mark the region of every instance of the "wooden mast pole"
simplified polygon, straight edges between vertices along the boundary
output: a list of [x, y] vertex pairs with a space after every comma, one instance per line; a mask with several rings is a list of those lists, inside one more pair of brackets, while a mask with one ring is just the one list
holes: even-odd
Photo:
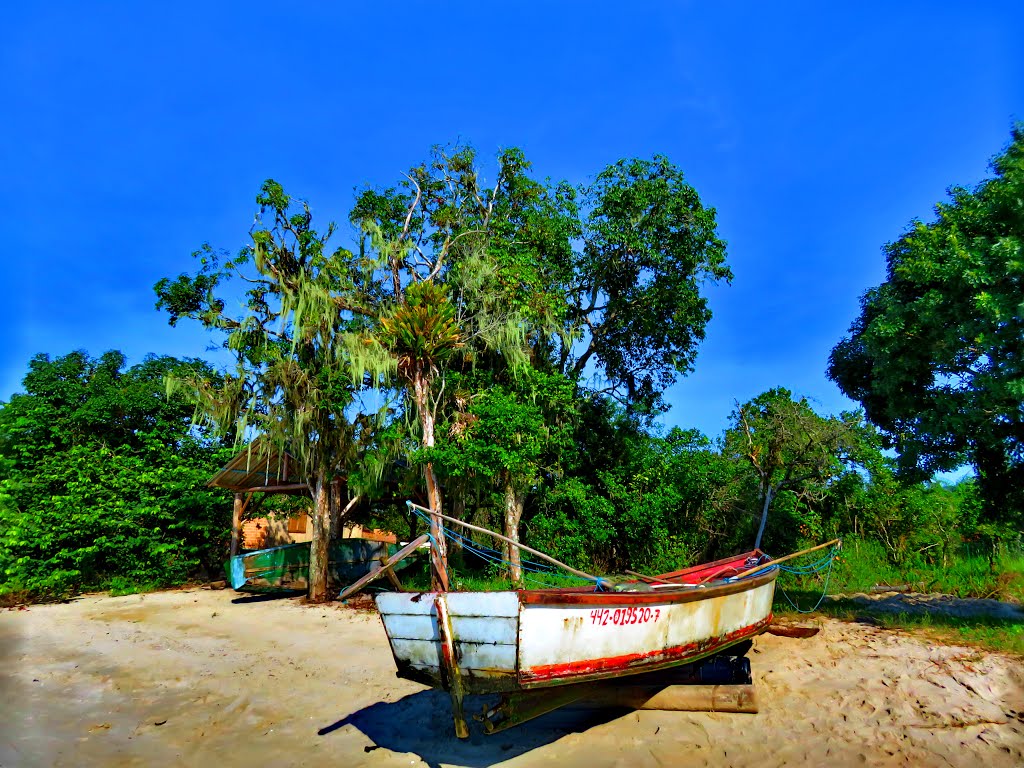
[[841, 544], [841, 540], [837, 538], [825, 543], [762, 563], [754, 567], [737, 574], [734, 578], [738, 579], [788, 560], [828, 547], [838, 544]]
[[438, 518], [458, 525], [464, 528], [486, 534], [536, 556], [582, 578], [596, 582], [601, 581], [600, 577], [589, 574], [571, 567], [537, 550], [522, 544], [502, 535], [481, 527], [473, 525], [441, 513], [433, 511], [407, 500], [408, 506], [422, 511]]

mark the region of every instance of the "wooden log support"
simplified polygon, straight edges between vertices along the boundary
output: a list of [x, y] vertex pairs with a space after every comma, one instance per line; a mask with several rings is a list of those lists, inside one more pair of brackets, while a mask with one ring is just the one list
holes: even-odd
[[380, 556], [379, 560], [380, 566], [389, 582], [395, 590], [400, 592], [405, 590], [393, 568], [393, 564], [389, 565], [386, 551]]
[[499, 703], [490, 709], [486, 709], [473, 718], [483, 723], [484, 732], [489, 735], [500, 732], [578, 701], [594, 690], [595, 683], [582, 683], [555, 687], [548, 690], [515, 692], [503, 695]]
[[435, 606], [441, 649], [441, 665], [450, 695], [455, 730], [458, 738], [465, 739], [469, 737], [468, 725], [465, 719], [463, 708], [464, 688], [456, 656], [454, 635], [446, 597], [444, 593], [439, 593], [435, 599]]
[[612, 707], [626, 707], [639, 710], [746, 713], [755, 714], [759, 711], [754, 685], [672, 685], [659, 687], [620, 685], [606, 687], [584, 701], [586, 706]]
[[560, 686], [547, 690], [523, 691], [504, 695], [499, 704], [474, 717], [483, 723], [485, 734], [497, 733], [558, 709], [570, 705], [586, 708], [626, 708], [640, 710], [745, 713], [756, 714], [759, 710], [754, 686], [750, 684], [708, 685], [697, 684], [641, 685], [618, 682], [599, 682]]
[[820, 631], [820, 627], [816, 626], [807, 626], [773, 623], [767, 628], [767, 633], [776, 636], [801, 639], [805, 639], [817, 635]]
[[425, 534], [407, 545], [395, 554], [382, 562], [380, 568], [365, 575], [341, 592], [338, 596], [338, 601], [343, 600], [358, 592], [368, 584], [380, 577], [386, 575], [394, 565], [411, 554], [423, 544], [429, 541], [429, 536]]

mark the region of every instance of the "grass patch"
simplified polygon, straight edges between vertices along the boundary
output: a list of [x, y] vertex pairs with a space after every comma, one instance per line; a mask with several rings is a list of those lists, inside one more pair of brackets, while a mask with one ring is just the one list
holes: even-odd
[[[954, 616], [941, 610], [899, 613], [875, 609], [869, 605], [849, 599], [825, 600], [816, 611], [809, 613], [796, 612], [778, 591], [773, 609], [776, 617], [800, 621], [815, 616], [825, 616], [841, 620], [869, 623], [882, 628], [905, 631], [945, 645], [965, 645], [1024, 657], [1024, 621], [991, 616]], [[814, 605], [821, 595], [820, 591], [785, 589], [789, 596], [801, 610]]]
[[[944, 560], [940, 558], [928, 559], [918, 552], [895, 565], [878, 542], [852, 539], [847, 539], [835, 562], [829, 579], [828, 590], [830, 594], [868, 592], [877, 585], [899, 586], [905, 591], [946, 594], [962, 598], [985, 598], [1024, 603], [1024, 555], [1005, 553], [995, 559], [993, 571], [988, 556], [966, 551], [951, 555]], [[780, 576], [779, 585], [788, 589], [821, 593], [824, 583], [824, 574], [799, 578], [783, 572]]]

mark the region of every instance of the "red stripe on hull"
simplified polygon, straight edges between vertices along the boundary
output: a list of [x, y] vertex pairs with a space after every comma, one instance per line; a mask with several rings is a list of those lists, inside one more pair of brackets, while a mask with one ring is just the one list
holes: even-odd
[[759, 634], [771, 623], [773, 617], [771, 613], [766, 618], [752, 625], [719, 637], [675, 647], [613, 657], [540, 666], [522, 670], [520, 676], [522, 683], [549, 682], [558, 679], [569, 681], [582, 677], [604, 676], [623, 672], [634, 673], [676, 665], [705, 656], [743, 639]]

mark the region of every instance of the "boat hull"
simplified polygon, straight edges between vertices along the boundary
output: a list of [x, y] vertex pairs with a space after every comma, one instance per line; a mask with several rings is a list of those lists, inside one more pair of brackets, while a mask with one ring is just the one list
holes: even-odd
[[624, 593], [577, 590], [531, 590], [500, 592], [390, 593], [378, 595], [376, 599], [400, 675], [438, 687], [448, 687], [448, 677], [442, 670], [442, 642], [438, 627], [438, 600], [443, 600], [450, 618], [454, 655], [465, 693], [484, 693], [534, 689], [642, 673], [688, 663], [718, 652], [763, 631], [771, 623], [776, 570], [734, 582]]
[[[271, 548], [247, 552], [232, 558], [225, 566], [231, 586], [238, 592], [276, 592], [305, 591], [308, 587], [308, 574], [311, 546], [308, 541]], [[332, 587], [344, 586], [358, 579], [375, 567], [381, 558], [395, 553], [398, 548], [392, 544], [364, 539], [343, 539], [333, 543], [328, 550], [328, 578]], [[409, 564], [403, 561], [398, 567]]]

